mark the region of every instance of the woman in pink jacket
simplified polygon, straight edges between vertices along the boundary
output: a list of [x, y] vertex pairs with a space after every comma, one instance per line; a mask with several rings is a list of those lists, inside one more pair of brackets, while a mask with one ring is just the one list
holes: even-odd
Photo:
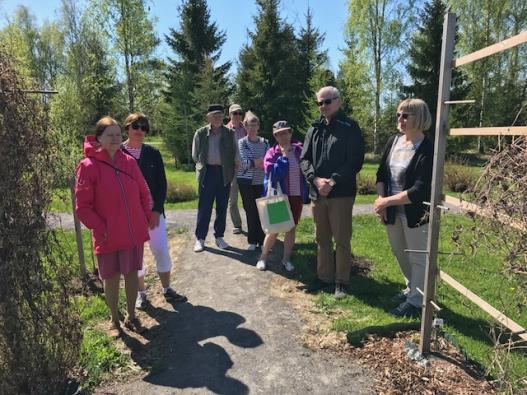
[[91, 230], [95, 253], [98, 261], [99, 274], [104, 283], [105, 298], [111, 313], [112, 324], [111, 335], [118, 336], [121, 330], [119, 321], [118, 304], [118, 296], [121, 273], [124, 275], [128, 315], [124, 323], [128, 329], [140, 333], [145, 331], [135, 314], [135, 303], [138, 286], [137, 271], [142, 268], [144, 242], [149, 239], [148, 228], [152, 204], [149, 190], [135, 159], [127, 155], [120, 149], [122, 141], [121, 128], [115, 120], [109, 117], [104, 117], [97, 122], [94, 135], [87, 136], [84, 145], [85, 158], [78, 164], [75, 191], [77, 216], [84, 225]]

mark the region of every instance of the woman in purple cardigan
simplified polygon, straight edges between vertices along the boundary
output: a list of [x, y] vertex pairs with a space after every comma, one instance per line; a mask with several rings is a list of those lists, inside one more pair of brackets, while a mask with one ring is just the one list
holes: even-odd
[[[264, 169], [266, 176], [266, 185], [269, 189], [268, 181], [270, 177], [272, 185], [275, 189], [278, 182], [283, 193], [287, 195], [291, 208], [295, 225], [299, 222], [301, 216], [304, 200], [307, 196], [307, 186], [302, 172], [300, 168], [300, 156], [302, 149], [302, 143], [297, 141], [291, 141], [292, 130], [286, 121], [278, 121], [273, 126], [273, 134], [278, 144], [268, 150], [264, 158]], [[295, 226], [290, 231], [286, 232], [284, 240], [284, 248], [282, 264], [286, 272], [291, 272], [295, 269], [290, 259], [295, 241]], [[261, 256], [256, 265], [259, 270], [265, 270], [268, 256], [270, 250], [276, 241], [278, 234], [267, 234], [264, 241]]]

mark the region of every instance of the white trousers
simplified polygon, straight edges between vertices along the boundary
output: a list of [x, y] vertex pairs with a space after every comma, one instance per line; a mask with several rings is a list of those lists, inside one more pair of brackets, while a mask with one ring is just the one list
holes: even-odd
[[[166, 226], [166, 221], [164, 215], [160, 215], [159, 226], [153, 229], [149, 229], [149, 237], [150, 235], [149, 246], [151, 251], [155, 259], [158, 274], [159, 273], [169, 272], [172, 266], [172, 262], [169, 253]], [[146, 271], [143, 264], [143, 269], [137, 272], [139, 277], [144, 277]]]
[[408, 302], [416, 307], [421, 308], [423, 297], [417, 290], [417, 287], [424, 292], [424, 281], [426, 261], [426, 253], [405, 252], [406, 249], [423, 251], [427, 249], [427, 241], [429, 224], [424, 224], [416, 228], [408, 228], [406, 216], [396, 215], [395, 223], [386, 225], [388, 236], [392, 251], [396, 258], [403, 274], [406, 280], [407, 288], [406, 292]]

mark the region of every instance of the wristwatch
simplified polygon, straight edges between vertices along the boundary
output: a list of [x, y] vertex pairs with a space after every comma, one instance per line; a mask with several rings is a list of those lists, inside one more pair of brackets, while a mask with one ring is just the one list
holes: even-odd
[[329, 185], [333, 188], [336, 184], [335, 180], [332, 178], [330, 178], [328, 184], [329, 182]]

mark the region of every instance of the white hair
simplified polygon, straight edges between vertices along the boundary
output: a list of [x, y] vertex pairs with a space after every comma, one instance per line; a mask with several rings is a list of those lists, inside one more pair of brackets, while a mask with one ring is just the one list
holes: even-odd
[[339, 97], [340, 97], [340, 93], [338, 89], [336, 87], [330, 86], [326, 86], [321, 88], [320, 88], [318, 92], [316, 94], [317, 97], [324, 92], [326, 92], [326, 91], [332, 94], [332, 96], [336, 98]]

